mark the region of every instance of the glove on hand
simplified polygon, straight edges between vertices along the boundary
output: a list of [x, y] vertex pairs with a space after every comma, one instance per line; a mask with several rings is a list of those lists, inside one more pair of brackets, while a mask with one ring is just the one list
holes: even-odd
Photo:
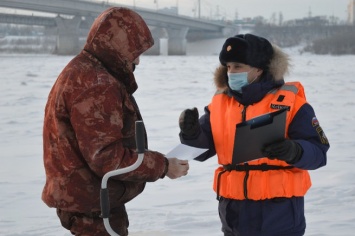
[[289, 164], [293, 164], [297, 162], [301, 157], [303, 153], [303, 149], [302, 149], [301, 145], [294, 141], [287, 139], [280, 141], [267, 145], [262, 151], [263, 155], [271, 159], [277, 159], [286, 161]]
[[188, 137], [192, 137], [198, 134], [200, 130], [199, 118], [199, 114], [197, 108], [192, 108], [194, 109], [187, 109], [182, 112], [179, 118], [179, 124], [182, 134]]

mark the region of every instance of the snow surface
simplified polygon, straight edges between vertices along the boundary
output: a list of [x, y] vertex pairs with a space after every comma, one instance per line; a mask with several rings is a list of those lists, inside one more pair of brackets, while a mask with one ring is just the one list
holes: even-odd
[[[0, 235], [23, 236], [41, 235], [56, 236], [67, 236], [71, 234], [60, 225], [54, 209], [48, 208], [41, 200], [41, 193], [45, 180], [42, 158], [42, 127], [45, 103], [51, 87], [60, 72], [72, 57], [49, 55], [0, 55], [0, 189]], [[298, 80], [303, 83], [308, 100], [314, 108], [318, 118], [331, 144], [328, 154], [328, 165], [320, 169], [311, 171], [313, 186], [307, 194], [305, 207], [307, 224], [306, 236], [340, 235], [345, 236], [355, 235], [355, 176], [354, 165], [355, 141], [355, 103], [354, 98], [355, 80], [354, 76], [355, 56], [320, 56], [308, 54], [300, 54], [297, 48], [285, 49], [291, 55], [293, 68], [286, 81]], [[189, 56], [141, 56], [141, 63], [135, 72], [139, 86], [135, 96], [140, 107], [148, 133], [150, 149], [166, 153], [178, 143], [178, 117], [184, 108], [198, 107], [201, 114], [214, 93], [213, 72], [219, 63], [217, 54], [223, 42], [222, 40], [189, 44]], [[130, 222], [130, 235], [168, 236], [195, 235], [214, 236], [221, 235], [216, 199], [212, 188], [213, 172], [217, 165], [215, 157], [203, 163], [191, 161], [189, 175], [176, 180], [166, 178], [153, 183], [148, 183], [144, 192], [127, 205]], [[203, 55], [193, 55], [200, 50], [204, 51]]]

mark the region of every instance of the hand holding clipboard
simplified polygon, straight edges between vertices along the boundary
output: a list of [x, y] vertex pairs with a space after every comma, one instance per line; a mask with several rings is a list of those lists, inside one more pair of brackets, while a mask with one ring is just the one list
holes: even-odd
[[281, 140], [285, 138], [286, 112], [286, 110], [284, 109], [253, 118], [253, 119], [237, 124], [236, 128], [234, 146], [232, 164], [237, 164], [245, 162], [263, 157], [262, 149], [266, 144], [274, 142]]

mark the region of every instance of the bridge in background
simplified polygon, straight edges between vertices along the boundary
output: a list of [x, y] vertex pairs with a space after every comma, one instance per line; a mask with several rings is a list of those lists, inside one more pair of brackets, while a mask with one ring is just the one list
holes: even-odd
[[[26, 24], [29, 25], [40, 25], [48, 27], [55, 27], [57, 32], [57, 54], [75, 54], [81, 49], [79, 43], [79, 29], [83, 28], [88, 30], [95, 18], [103, 11], [109, 7], [116, 6], [132, 8], [128, 6], [110, 3], [102, 1], [98, 2], [85, 0], [0, 0], [0, 7], [55, 14], [57, 17], [50, 17], [10, 14], [0, 14], [0, 23]], [[148, 9], [134, 7], [134, 9], [147, 23], [151, 30], [156, 43], [149, 52], [151, 54], [185, 55], [187, 38], [208, 38], [227, 37], [236, 34], [237, 30], [237, 26], [223, 22], [210, 21], [156, 11]]]

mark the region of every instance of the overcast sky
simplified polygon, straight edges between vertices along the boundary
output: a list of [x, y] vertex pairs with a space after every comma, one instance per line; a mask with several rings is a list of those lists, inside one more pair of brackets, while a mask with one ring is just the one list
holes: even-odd
[[[179, 14], [194, 17], [198, 17], [198, 7], [200, 4], [201, 8], [200, 13], [202, 17], [217, 19], [235, 20], [237, 14], [239, 19], [250, 17], [262, 16], [267, 20], [271, 18], [274, 13], [277, 18], [281, 11], [284, 20], [298, 19], [309, 16], [310, 11], [312, 16], [334, 16], [345, 22], [348, 16], [347, 9], [350, 0], [86, 0], [89, 1], [104, 2], [122, 4], [130, 6], [143, 7], [154, 10], [163, 8], [178, 7]], [[9, 10], [0, 9], [0, 12], [9, 12]]]
[[188, 15], [193, 17], [198, 15], [198, 10], [196, 10], [194, 14], [193, 8], [198, 9], [198, 2], [200, 2], [201, 8], [201, 15], [207, 17], [219, 15], [223, 15], [228, 19], [234, 19], [237, 11], [239, 18], [261, 16], [267, 19], [271, 17], [273, 13], [279, 14], [281, 11], [284, 18], [286, 20], [307, 17], [310, 10], [313, 16], [333, 16], [337, 17], [341, 20], [347, 20], [347, 7], [350, 0], [217, 0], [138, 0], [107, 0], [110, 2], [122, 3], [130, 5], [134, 4], [138, 7], [148, 7], [154, 9], [158, 8], [178, 6], [180, 14]]

